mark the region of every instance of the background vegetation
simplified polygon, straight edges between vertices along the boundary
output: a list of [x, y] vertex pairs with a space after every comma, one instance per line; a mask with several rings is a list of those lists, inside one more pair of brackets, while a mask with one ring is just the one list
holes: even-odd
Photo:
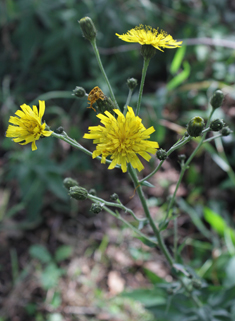
[[[78, 204], [69, 199], [62, 183], [64, 177], [71, 176], [77, 179], [82, 186], [95, 189], [107, 200], [112, 192], [117, 192], [123, 201], [141, 214], [138, 202], [133, 195], [132, 187], [118, 170], [107, 172], [106, 167], [52, 138], [39, 140], [37, 152], [32, 152], [29, 146], [20, 146], [4, 137], [9, 118], [22, 104], [37, 104], [38, 99], [46, 100], [46, 120], [53, 130], [62, 125], [70, 136], [82, 142], [92, 151], [92, 143], [82, 141], [83, 134], [91, 123], [96, 124], [96, 114], [87, 109], [87, 101], [77, 99], [71, 94], [75, 86], [82, 86], [88, 92], [97, 85], [108, 95], [108, 90], [97, 65], [89, 42], [83, 38], [77, 21], [86, 15], [92, 18], [98, 30], [97, 42], [103, 63], [120, 105], [124, 105], [128, 91], [126, 79], [133, 76], [140, 81], [142, 61], [137, 45], [123, 43], [116, 36], [139, 24], [145, 24], [165, 30], [178, 40], [183, 39], [185, 46], [178, 50], [167, 50], [163, 53], [159, 51], [152, 60], [148, 72], [144, 94], [142, 113], [146, 127], [153, 125], [157, 130], [151, 137], [167, 150], [177, 139], [191, 117], [198, 115], [204, 117], [208, 116], [208, 99], [216, 88], [222, 89], [226, 96], [222, 109], [216, 111], [216, 117], [222, 117], [234, 131], [235, 103], [235, 43], [234, 30], [235, 8], [233, 1], [168, 0], [148, 1], [135, 0], [121, 1], [102, 0], [94, 1], [59, 0], [55, 2], [43, 0], [6, 0], [0, 3], [1, 50], [0, 55], [1, 102], [0, 189], [0, 218], [1, 222], [0, 263], [0, 289], [2, 308], [0, 314], [0, 320], [50, 320], [161, 320], [165, 321], [190, 320], [235, 320], [234, 288], [235, 248], [234, 218], [235, 156], [234, 134], [216, 143], [207, 144], [190, 167], [180, 190], [176, 211], [178, 218], [178, 241], [181, 246], [178, 255], [190, 266], [212, 287], [204, 290], [204, 301], [208, 305], [193, 319], [192, 307], [188, 301], [183, 302], [179, 293], [173, 295], [172, 289], [167, 282], [174, 280], [174, 275], [167, 268], [159, 253], [134, 239], [128, 230], [104, 213], [94, 216], [89, 212], [90, 203]], [[155, 189], [146, 189], [153, 214], [157, 220], [166, 207], [167, 198], [177, 180], [179, 166], [176, 153], [171, 155], [164, 168], [154, 179]], [[169, 247], [173, 246], [172, 225], [165, 231]], [[194, 141], [180, 152], [190, 155]], [[139, 305], [138, 300], [155, 316], [150, 315]], [[134, 95], [131, 106], [135, 106], [137, 95]], [[145, 173], [150, 171], [150, 166], [146, 164]], [[124, 289], [130, 290], [117, 297]]]

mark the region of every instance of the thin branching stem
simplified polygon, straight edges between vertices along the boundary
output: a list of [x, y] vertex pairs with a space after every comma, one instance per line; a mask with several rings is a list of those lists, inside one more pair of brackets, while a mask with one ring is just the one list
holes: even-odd
[[116, 108], [120, 109], [118, 105], [114, 94], [112, 88], [105, 71], [100, 57], [99, 51], [96, 44], [96, 40], [94, 39], [95, 40], [91, 41], [91, 44], [94, 50], [97, 61], [101, 71], [104, 77], [109, 89], [111, 97], [115, 104]]

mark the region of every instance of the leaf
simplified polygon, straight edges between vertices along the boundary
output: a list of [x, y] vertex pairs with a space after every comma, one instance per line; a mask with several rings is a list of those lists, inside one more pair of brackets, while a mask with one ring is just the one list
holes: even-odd
[[184, 266], [180, 264], [176, 263], [174, 265], [173, 263], [173, 268], [178, 271], [179, 271], [185, 275], [185, 276], [189, 277], [190, 275], [186, 270]]
[[168, 91], [170, 91], [176, 88], [177, 87], [184, 81], [189, 77], [191, 68], [190, 69], [190, 65], [186, 60], [183, 64], [183, 71], [176, 75], [172, 80], [168, 82], [167, 86], [166, 86]]
[[[157, 245], [157, 239], [154, 237], [148, 237], [148, 239], [147, 239], [143, 237], [135, 237], [138, 239], [143, 243], [148, 246], [154, 248], [152, 247], [156, 247]], [[151, 242], [152, 241], [154, 242]]]
[[234, 286], [235, 284], [235, 279], [234, 275], [235, 271], [235, 256], [233, 256], [228, 262], [225, 270], [226, 274], [225, 280], [224, 281], [224, 285], [228, 287]]
[[169, 221], [170, 220], [165, 220], [167, 221], [161, 221], [159, 224], [159, 229], [160, 231], [164, 230], [168, 227]]
[[229, 227], [225, 221], [220, 215], [216, 213], [212, 210], [210, 208], [204, 207], [204, 215], [205, 219], [219, 235], [223, 236], [227, 233], [230, 237], [233, 243], [235, 244], [235, 231]]
[[51, 255], [45, 247], [41, 245], [32, 245], [29, 250], [30, 255], [34, 258], [38, 259], [39, 260], [43, 263], [47, 263], [51, 261], [52, 259]]
[[152, 187], [154, 188], [155, 186], [147, 181], [145, 181], [141, 182], [142, 187], [143, 186]]
[[120, 295], [123, 297], [127, 297], [130, 298], [134, 300], [140, 301], [146, 307], [154, 306], [164, 304], [166, 303], [166, 299], [164, 298], [164, 294], [163, 290], [156, 288], [152, 288], [154, 289], [139, 289], [129, 292], [124, 292]]
[[145, 274], [152, 284], [161, 283], [166, 283], [166, 281], [165, 280], [161, 278], [153, 272], [150, 270], [146, 268], [143, 268], [143, 269], [145, 273]]
[[72, 254], [73, 250], [71, 246], [65, 245], [60, 246], [56, 251], [55, 254], [55, 258], [56, 262], [60, 262], [69, 258]]
[[64, 273], [64, 270], [61, 269], [57, 267], [54, 263], [50, 263], [44, 270], [41, 275], [41, 280], [43, 288], [47, 290], [53, 288], [57, 286], [59, 279]]
[[185, 199], [180, 198], [177, 203], [182, 210], [188, 214], [194, 224], [197, 228], [206, 238], [210, 239], [211, 237], [211, 233], [206, 227], [202, 221], [199, 215], [195, 209], [187, 204], [184, 200]]
[[170, 67], [170, 73], [173, 74], [177, 73], [177, 72], [179, 69], [183, 59], [185, 55], [186, 50], [186, 46], [181, 46], [183, 47], [178, 48], [175, 54]]

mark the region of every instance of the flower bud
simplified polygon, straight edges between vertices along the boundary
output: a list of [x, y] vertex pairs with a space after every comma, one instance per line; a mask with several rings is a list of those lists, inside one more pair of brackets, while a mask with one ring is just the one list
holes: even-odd
[[101, 205], [96, 203], [92, 203], [90, 210], [92, 212], [95, 214], [97, 214], [101, 212], [102, 210], [102, 206]]
[[144, 59], [148, 60], [152, 58], [156, 53], [156, 49], [151, 45], [142, 45], [141, 48], [140, 53], [141, 51], [141, 53], [144, 58]]
[[95, 189], [90, 189], [88, 193], [94, 196], [98, 195], [97, 194]]
[[69, 177], [68, 177], [64, 179], [63, 183], [65, 187], [69, 190], [70, 188], [74, 186], [78, 186], [79, 184], [77, 181]]
[[119, 196], [115, 193], [114, 193], [110, 196], [110, 200], [115, 201], [119, 199]]
[[73, 198], [77, 200], [83, 200], [87, 199], [88, 193], [86, 189], [82, 187], [76, 186], [74, 186], [69, 189], [69, 195]]
[[91, 18], [87, 17], [83, 17], [85, 18], [80, 19], [79, 23], [83, 33], [83, 35], [87, 40], [92, 41], [96, 38], [96, 34], [97, 32], [94, 24]]
[[109, 111], [112, 114], [114, 114], [113, 109], [115, 109], [116, 108], [112, 100], [108, 97], [104, 95], [104, 99], [99, 99], [96, 101], [97, 107], [98, 112], [104, 114], [105, 111]]
[[180, 154], [179, 156], [178, 154], [178, 159], [180, 162], [185, 161], [186, 157], [186, 155], [184, 154]]
[[205, 124], [205, 123], [202, 117], [198, 116], [194, 117], [193, 117], [188, 124], [187, 127], [188, 134], [193, 137], [198, 137], [201, 133]]
[[82, 98], [86, 96], [86, 92], [84, 88], [82, 87], [76, 86], [74, 90], [73, 91], [74, 94], [71, 94], [79, 98]]
[[223, 93], [221, 90], [216, 90], [213, 95], [210, 101], [210, 103], [213, 109], [215, 109], [221, 106], [224, 98], [224, 94]]
[[161, 161], [166, 159], [167, 158], [167, 154], [166, 150], [162, 149], [161, 149], [157, 150], [157, 151], [156, 155], [159, 160], [161, 160]]
[[57, 134], [62, 134], [64, 130], [65, 129], [61, 126], [57, 128], [54, 132]]
[[138, 83], [136, 79], [134, 78], [129, 78], [128, 80], [127, 78], [127, 83], [128, 87], [130, 90], [134, 90], [134, 89], [137, 85]]
[[222, 128], [221, 132], [222, 136], [227, 136], [231, 134], [232, 132], [232, 130], [227, 126], [226, 126]]
[[213, 120], [210, 124], [210, 128], [211, 130], [217, 132], [215, 131], [220, 131], [225, 125], [224, 121], [221, 119], [217, 119]]

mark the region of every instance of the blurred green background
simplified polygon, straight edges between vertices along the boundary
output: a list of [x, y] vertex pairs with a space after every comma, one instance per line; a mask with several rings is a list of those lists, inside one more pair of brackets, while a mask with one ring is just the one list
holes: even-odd
[[[21, 104], [38, 104], [38, 99], [46, 100], [46, 112], [44, 118], [53, 131], [59, 126], [63, 126], [70, 136], [81, 142], [92, 151], [92, 142], [85, 142], [82, 138], [89, 125], [97, 123], [95, 113], [91, 113], [86, 100], [77, 99], [71, 94], [76, 85], [84, 87], [88, 93], [94, 86], [99, 86], [109, 96], [108, 88], [100, 72], [90, 44], [82, 35], [78, 22], [84, 15], [92, 18], [98, 31], [97, 42], [101, 58], [119, 104], [124, 106], [128, 92], [126, 80], [133, 76], [140, 82], [143, 61], [139, 51], [139, 46], [122, 42], [114, 33], [122, 34], [137, 25], [142, 24], [165, 30], [177, 40], [183, 40], [184, 46], [177, 50], [158, 51], [151, 61], [147, 75], [141, 113], [146, 127], [154, 125], [156, 132], [152, 135], [152, 139], [158, 141], [161, 147], [168, 149], [178, 138], [177, 133], [186, 128], [187, 122], [194, 116], [198, 115], [206, 118], [208, 114], [208, 100], [215, 89], [221, 89], [225, 95], [225, 100], [222, 108], [216, 111], [215, 117], [222, 117], [234, 131], [235, 107], [235, 38], [234, 34], [235, 6], [233, 1], [170, 0], [154, 1], [133, 0], [119, 1], [104, 0], [92, 1], [60, 0], [56, 1], [38, 0], [6, 0], [0, 2], [0, 26], [1, 30], [0, 49], [0, 74], [1, 84], [0, 99], [1, 109], [0, 128], [1, 132], [0, 157], [1, 166], [0, 179], [1, 187], [0, 192], [1, 202], [0, 206], [1, 231], [6, 231], [6, 238], [11, 240], [12, 230], [20, 232], [23, 239], [26, 232], [46, 225], [48, 212], [63, 216], [67, 213], [76, 213], [77, 207], [70, 202], [62, 183], [64, 177], [71, 176], [91, 188], [95, 187], [100, 193], [109, 191], [109, 183], [114, 193], [118, 187], [111, 183], [118, 174], [109, 172], [111, 176], [110, 180], [101, 177], [107, 174], [105, 166], [101, 166], [82, 154], [57, 141], [53, 138], [39, 140], [37, 151], [32, 152], [29, 146], [21, 146], [4, 137], [10, 115], [14, 114]], [[207, 205], [233, 229], [234, 221], [234, 181], [235, 155], [234, 133], [215, 144], [206, 145], [191, 166], [184, 180], [187, 191], [185, 199], [179, 206], [180, 211], [192, 213], [191, 217], [205, 215], [208, 226], [216, 228], [205, 213]], [[207, 250], [200, 249], [193, 259], [195, 268], [204, 262]], [[173, 168], [179, 169], [177, 154], [173, 154], [170, 161]], [[57, 271], [58, 278], [63, 274], [53, 262], [52, 272]], [[164, 208], [166, 197], [164, 193], [158, 204]], [[137, 89], [131, 101], [131, 107], [136, 105]], [[189, 147], [181, 151], [188, 155], [193, 148]], [[9, 259], [11, 266], [14, 261], [14, 249]], [[218, 237], [216, 246], [222, 247], [223, 241]], [[32, 257], [37, 258], [35, 251], [31, 250]], [[10, 288], [15, 287], [9, 280]], [[216, 230], [222, 238], [224, 234]], [[214, 278], [210, 273], [208, 279]], [[167, 188], [169, 184], [163, 183]], [[41, 242], [34, 240], [36, 244]]]

